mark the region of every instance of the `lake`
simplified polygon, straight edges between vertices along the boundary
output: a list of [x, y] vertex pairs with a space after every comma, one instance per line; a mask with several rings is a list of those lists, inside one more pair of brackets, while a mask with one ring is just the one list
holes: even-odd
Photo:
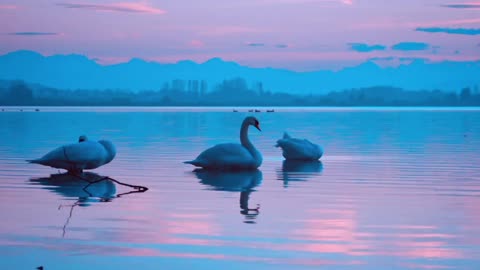
[[[275, 108], [275, 113], [248, 113], [246, 108], [236, 108], [240, 111], [234, 114], [231, 108], [61, 108], [4, 108], [0, 113], [0, 269], [34, 269], [42, 265], [45, 270], [62, 269], [395, 269], [480, 269], [480, 108]], [[117, 156], [111, 163], [92, 171], [100, 176], [108, 176], [121, 182], [148, 187], [148, 192], [139, 192], [111, 181], [103, 181], [85, 188], [85, 180], [58, 173], [56, 169], [25, 163], [26, 159], [34, 159], [61, 145], [76, 142], [83, 133], [92, 140], [109, 139], [117, 146]], [[193, 167], [181, 162], [193, 159], [203, 150], [218, 143], [238, 142], [240, 124], [246, 115], [254, 115], [259, 119], [262, 132], [250, 128], [250, 139], [263, 155], [264, 161], [259, 171], [239, 173], [193, 172]], [[285, 130], [294, 137], [305, 138], [321, 145], [325, 152], [320, 162], [300, 163], [285, 162], [279, 149], [274, 146]]]

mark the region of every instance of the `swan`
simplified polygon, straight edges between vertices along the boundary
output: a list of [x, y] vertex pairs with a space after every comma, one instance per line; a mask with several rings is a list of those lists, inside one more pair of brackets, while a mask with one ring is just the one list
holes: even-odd
[[81, 136], [79, 138], [78, 143], [70, 144], [61, 146], [49, 152], [39, 159], [27, 160], [27, 162], [51, 167], [60, 169], [64, 169], [71, 173], [80, 173], [84, 170], [95, 169], [112, 161], [116, 154], [116, 149], [112, 142], [105, 140], [101, 140], [97, 142], [88, 140], [87, 136]]
[[245, 118], [241, 126], [240, 133], [240, 138], [241, 144], [229, 143], [219, 144], [204, 151], [194, 160], [183, 162], [189, 164], [206, 169], [221, 170], [250, 170], [257, 169], [261, 164], [263, 159], [261, 153], [253, 146], [248, 137], [248, 129], [250, 125], [254, 126], [260, 131], [259, 121], [254, 117], [250, 116]]
[[319, 146], [305, 139], [301, 139], [293, 138], [285, 132], [283, 138], [277, 141], [276, 147], [282, 148], [284, 158], [288, 160], [316, 160], [320, 159], [323, 154], [323, 149]]

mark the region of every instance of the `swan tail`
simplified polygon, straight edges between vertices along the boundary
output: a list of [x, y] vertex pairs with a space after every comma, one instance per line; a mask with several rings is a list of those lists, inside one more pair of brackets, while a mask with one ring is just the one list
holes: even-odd
[[42, 164], [42, 160], [38, 159], [34, 159], [36, 160], [26, 160], [26, 162], [33, 164]]
[[286, 143], [285, 139], [279, 139], [281, 140], [277, 140], [277, 142], [275, 146], [275, 147], [279, 147], [281, 148], [285, 147]]
[[48, 160], [40, 159], [36, 159], [32, 160], [26, 160], [28, 163], [33, 164], [37, 164], [47, 166], [51, 166], [50, 162]]
[[283, 138], [276, 141], [278, 142], [276, 143], [275, 147], [281, 147], [283, 148], [285, 144], [286, 141], [283, 141], [291, 138], [289, 134], [286, 132], [284, 132]]
[[196, 166], [201, 166], [200, 162], [197, 161], [197, 160], [194, 160], [190, 161], [185, 161], [182, 163], [186, 164], [190, 164]]

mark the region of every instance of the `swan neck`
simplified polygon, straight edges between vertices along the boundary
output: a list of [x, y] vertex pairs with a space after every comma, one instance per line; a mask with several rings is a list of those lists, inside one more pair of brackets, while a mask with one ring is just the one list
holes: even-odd
[[248, 131], [250, 124], [246, 121], [245, 120], [242, 124], [240, 132], [240, 139], [242, 146], [246, 148], [248, 152], [252, 155], [252, 157], [255, 162], [255, 168], [257, 168], [261, 165], [262, 161], [262, 156], [250, 141], [248, 137]]
[[249, 150], [255, 149], [252, 143], [250, 141], [248, 137], [248, 134], [249, 124], [245, 122], [243, 122], [241, 127], [240, 134], [240, 138], [241, 144]]

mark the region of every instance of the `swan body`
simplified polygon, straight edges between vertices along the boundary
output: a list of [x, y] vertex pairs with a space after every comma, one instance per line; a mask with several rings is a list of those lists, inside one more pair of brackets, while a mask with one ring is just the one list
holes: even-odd
[[283, 138], [277, 141], [276, 147], [280, 147], [283, 151], [283, 155], [285, 159], [290, 160], [306, 160], [304, 161], [312, 160], [316, 160], [320, 159], [323, 154], [323, 149], [319, 146], [305, 139], [299, 139], [290, 137], [285, 131]]
[[221, 170], [250, 170], [257, 169], [261, 164], [263, 159], [261, 154], [253, 145], [248, 138], [248, 128], [251, 124], [259, 130], [260, 130], [259, 123], [255, 117], [246, 117], [242, 124], [240, 132], [240, 138], [241, 144], [229, 143], [219, 144], [204, 151], [194, 160], [183, 162], [185, 163], [206, 169]]
[[78, 143], [70, 144], [59, 147], [49, 152], [39, 159], [29, 160], [27, 161], [30, 163], [38, 164], [59, 169], [64, 169], [70, 172], [80, 172], [84, 170], [88, 170], [97, 168], [110, 162], [114, 159], [116, 152], [115, 146], [111, 142], [106, 140], [94, 141], [89, 141], [85, 136], [81, 136]]

